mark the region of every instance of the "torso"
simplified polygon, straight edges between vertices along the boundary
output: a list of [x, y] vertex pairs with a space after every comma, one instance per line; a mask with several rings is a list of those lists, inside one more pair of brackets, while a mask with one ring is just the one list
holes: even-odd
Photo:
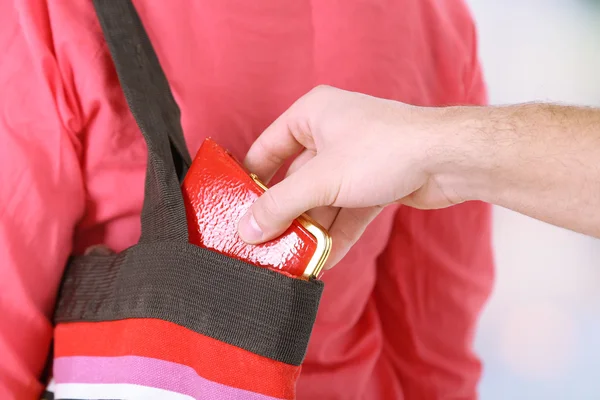
[[[470, 44], [462, 41], [459, 25], [470, 22], [459, 1], [450, 1], [443, 11], [435, 0], [260, 1], [244, 2], [230, 0], [214, 1], [181, 0], [168, 2], [134, 2], [150, 36], [182, 112], [182, 123], [191, 156], [208, 135], [227, 148], [240, 159], [263, 129], [299, 97], [320, 83], [419, 105], [453, 104], [462, 101], [465, 89], [464, 74], [472, 61], [469, 57]], [[67, 48], [65, 62], [70, 63], [78, 86], [84, 130], [82, 136], [87, 197], [86, 212], [75, 233], [75, 248], [79, 253], [92, 244], [105, 243], [117, 251], [132, 245], [138, 239], [145, 167], [145, 145], [125, 104], [112, 68], [90, 5], [79, 3], [69, 8], [62, 7], [60, 16], [73, 25], [71, 37], [56, 38]], [[376, 376], [380, 371], [381, 338], [371, 297], [377, 277], [377, 259], [388, 243], [395, 210], [390, 208], [377, 219], [341, 264], [325, 275], [326, 290], [298, 389], [300, 398], [314, 398], [314, 385], [329, 381], [333, 384], [317, 389], [321, 399], [377, 398], [374, 393], [388, 393], [393, 399], [401, 396], [399, 384]], [[447, 12], [455, 2], [458, 11]]]

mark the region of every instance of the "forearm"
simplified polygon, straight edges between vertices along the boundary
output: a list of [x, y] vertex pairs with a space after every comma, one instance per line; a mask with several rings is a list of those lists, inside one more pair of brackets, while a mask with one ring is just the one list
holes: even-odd
[[600, 237], [600, 109], [536, 104], [528, 104], [508, 107], [483, 107], [446, 109], [443, 117], [449, 126], [454, 126], [455, 131], [450, 132], [449, 140], [459, 141], [462, 148], [448, 172], [439, 176], [443, 186], [454, 185], [453, 191], [465, 199], [478, 199], [502, 206], [550, 223], [587, 234]]

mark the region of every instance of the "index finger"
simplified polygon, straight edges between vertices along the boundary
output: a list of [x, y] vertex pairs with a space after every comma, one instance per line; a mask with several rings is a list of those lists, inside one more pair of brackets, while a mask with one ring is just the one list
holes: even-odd
[[307, 120], [298, 110], [300, 101], [297, 101], [268, 127], [263, 132], [252, 145], [248, 152], [244, 161], [245, 166], [252, 172], [258, 175], [263, 181], [268, 182], [284, 163], [291, 157], [296, 155], [305, 148], [314, 149], [314, 145]]

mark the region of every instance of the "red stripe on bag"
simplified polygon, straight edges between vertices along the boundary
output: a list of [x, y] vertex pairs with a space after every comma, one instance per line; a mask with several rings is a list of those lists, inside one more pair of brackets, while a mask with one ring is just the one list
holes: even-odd
[[129, 319], [116, 321], [63, 323], [58, 325], [55, 330], [55, 357], [76, 356], [117, 356], [132, 355], [156, 358], [189, 366], [204, 378], [229, 386], [284, 399], [295, 399], [295, 384], [301, 368], [263, 357], [229, 344], [221, 342], [170, 322], [156, 319]]

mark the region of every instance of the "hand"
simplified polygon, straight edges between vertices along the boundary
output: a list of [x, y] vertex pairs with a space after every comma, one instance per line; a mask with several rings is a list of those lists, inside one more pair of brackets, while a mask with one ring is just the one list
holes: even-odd
[[437, 180], [437, 173], [445, 160], [444, 133], [438, 120], [443, 109], [426, 109], [328, 87], [317, 87], [301, 98], [269, 127], [263, 133], [250, 148], [245, 161], [246, 167], [267, 183], [286, 160], [297, 155], [284, 180], [271, 188], [256, 201], [239, 225], [240, 236], [249, 243], [260, 243], [276, 237], [286, 229], [294, 218], [307, 211], [330, 231], [333, 241], [333, 249], [328, 268], [338, 262], [358, 239], [366, 227], [377, 215], [385, 205], [396, 202], [419, 208], [439, 208], [463, 201], [457, 193], [444, 190]]

